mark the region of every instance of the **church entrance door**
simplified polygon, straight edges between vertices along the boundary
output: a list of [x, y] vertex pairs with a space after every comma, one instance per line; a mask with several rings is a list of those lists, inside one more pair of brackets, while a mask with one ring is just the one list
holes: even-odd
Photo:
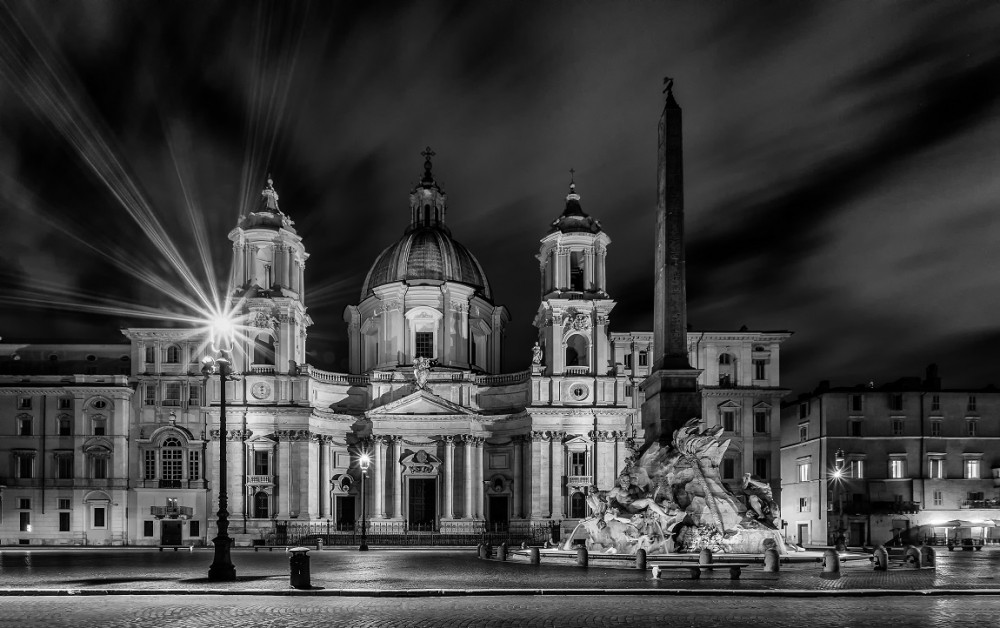
[[509, 522], [509, 514], [508, 507], [509, 501], [506, 495], [497, 496], [492, 494], [489, 498], [489, 521], [491, 529], [498, 530], [506, 529]]
[[409, 527], [413, 530], [424, 530], [429, 531], [435, 529], [436, 511], [436, 478], [410, 478], [408, 486], [409, 490], [408, 511]]

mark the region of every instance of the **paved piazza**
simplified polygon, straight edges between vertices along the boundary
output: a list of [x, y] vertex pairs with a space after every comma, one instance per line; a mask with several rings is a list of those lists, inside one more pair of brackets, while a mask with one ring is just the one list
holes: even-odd
[[187, 596], [176, 598], [157, 596], [20, 597], [3, 599], [0, 627], [73, 626], [78, 628], [222, 626], [233, 627], [387, 626], [445, 627], [476, 626], [516, 627], [547, 626], [667, 626], [674, 628], [713, 626], [767, 626], [771, 628], [811, 628], [857, 626], [998, 626], [997, 610], [1000, 598], [989, 596], [958, 597], [884, 598], [845, 597], [826, 599], [731, 597], [714, 599], [667, 596], [540, 596], [396, 598], [371, 598], [211, 596]]

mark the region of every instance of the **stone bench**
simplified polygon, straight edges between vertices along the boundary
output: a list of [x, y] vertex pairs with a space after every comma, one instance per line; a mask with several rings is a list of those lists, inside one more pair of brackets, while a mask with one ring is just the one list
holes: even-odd
[[730, 579], [739, 579], [742, 568], [750, 567], [750, 563], [726, 563], [698, 564], [691, 563], [687, 564], [658, 564], [653, 567], [655, 577], [659, 577], [658, 572], [669, 569], [684, 570], [689, 570], [692, 579], [699, 579], [703, 570], [720, 569], [728, 569], [730, 574]]

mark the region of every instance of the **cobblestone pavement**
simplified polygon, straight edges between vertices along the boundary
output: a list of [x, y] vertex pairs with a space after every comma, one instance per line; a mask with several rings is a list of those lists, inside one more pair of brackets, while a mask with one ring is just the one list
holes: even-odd
[[[783, 566], [779, 574], [765, 574], [757, 565], [744, 569], [740, 580], [731, 580], [725, 568], [690, 581], [686, 571], [667, 571], [661, 580], [653, 579], [649, 571], [609, 568], [593, 562], [587, 570], [571, 565], [507, 563], [478, 560], [473, 549], [445, 550], [374, 550], [365, 553], [349, 550], [310, 552], [312, 584], [317, 591], [333, 594], [350, 589], [351, 594], [398, 594], [405, 591], [434, 589], [434, 593], [492, 589], [558, 590], [572, 589], [650, 591], [680, 590], [695, 592], [714, 590], [747, 594], [790, 590], [844, 592], [875, 589], [906, 591], [947, 590], [1000, 590], [1000, 548], [992, 547], [980, 552], [938, 552], [937, 570], [896, 568], [886, 572], [875, 572], [866, 560], [844, 564], [840, 579], [822, 578], [820, 564], [810, 563]], [[181, 552], [129, 549], [105, 550], [74, 550], [1, 548], [0, 553], [0, 593], [29, 589], [64, 590], [160, 591], [202, 593], [208, 590], [289, 592], [288, 557], [283, 551], [257, 552], [244, 550], [232, 552], [239, 579], [234, 583], [208, 583], [206, 575], [214, 553], [208, 549]]]
[[4, 598], [0, 618], [0, 627], [44, 627], [107, 628], [149, 626], [160, 628], [208, 626], [245, 627], [377, 626], [438, 627], [485, 626], [489, 627], [666, 626], [673, 628], [712, 626], [738, 627], [766, 625], [770, 628], [818, 628], [873, 625], [914, 626], [997, 626], [998, 596], [877, 598], [844, 597], [819, 599], [731, 597], [708, 600], [696, 597], [632, 596], [540, 596], [397, 598], [308, 598], [244, 596], [183, 596], [31, 597]]

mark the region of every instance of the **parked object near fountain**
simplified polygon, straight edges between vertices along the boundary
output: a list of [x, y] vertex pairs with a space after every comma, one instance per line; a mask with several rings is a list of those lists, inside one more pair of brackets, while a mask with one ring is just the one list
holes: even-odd
[[[675, 432], [671, 446], [663, 447], [654, 442], [640, 457], [632, 446], [615, 488], [609, 491], [591, 490], [587, 501], [592, 513], [578, 524], [587, 531], [586, 547], [592, 552], [633, 553], [642, 548], [648, 554], [697, 552], [707, 548], [713, 552], [761, 554], [771, 546], [781, 555], [787, 551], [779, 530], [774, 525], [777, 509], [768, 484], [746, 474], [742, 484], [744, 503], [739, 500], [720, 478], [719, 465], [731, 441], [721, 440], [722, 426], [702, 429], [700, 419], [693, 419]], [[569, 549], [572, 540], [568, 540], [564, 549]]]

